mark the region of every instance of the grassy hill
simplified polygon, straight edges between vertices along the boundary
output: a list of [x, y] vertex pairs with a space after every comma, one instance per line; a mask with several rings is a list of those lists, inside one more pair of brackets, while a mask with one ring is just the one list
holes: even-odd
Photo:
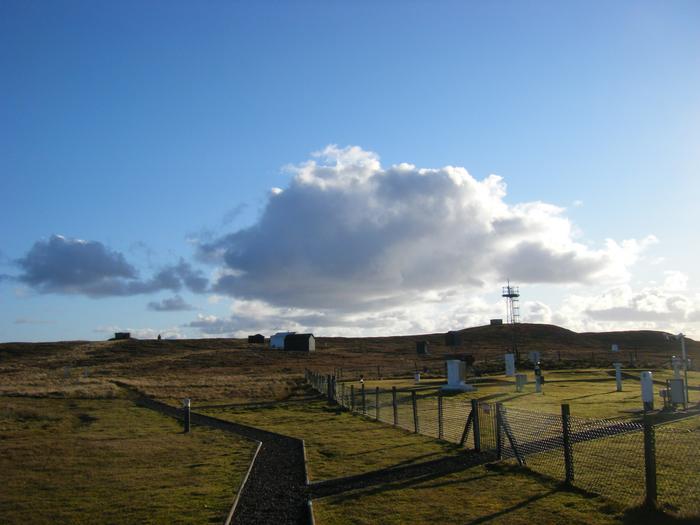
[[[332, 371], [342, 367], [345, 373], [369, 377], [409, 374], [416, 369], [442, 373], [445, 356], [456, 353], [475, 355], [477, 368], [502, 368], [502, 354], [512, 348], [513, 326], [504, 325], [468, 328], [460, 331], [462, 342], [458, 347], [445, 346], [444, 334], [356, 338], [321, 337], [317, 339], [317, 351], [310, 354], [273, 351], [263, 345], [250, 345], [243, 339], [131, 340], [91, 342], [80, 341], [49, 343], [0, 343], [0, 373], [3, 377], [0, 394], [49, 396], [112, 397], [120, 395], [113, 381], [123, 381], [154, 395], [167, 399], [179, 399], [184, 396], [205, 399], [273, 400], [296, 395], [304, 367]], [[666, 341], [662, 332], [638, 331], [595, 333], [577, 333], [557, 326], [540, 324], [519, 324], [516, 329], [518, 346], [523, 357], [531, 350], [538, 350], [549, 367], [566, 367], [578, 362], [586, 365], [609, 366], [612, 361], [636, 359], [638, 364], [661, 366], [668, 363], [670, 356], [680, 352], [679, 343]], [[687, 339], [688, 354], [700, 363], [700, 343]], [[429, 356], [417, 356], [415, 341], [429, 340]], [[618, 355], [609, 350], [613, 341], [621, 346]]]

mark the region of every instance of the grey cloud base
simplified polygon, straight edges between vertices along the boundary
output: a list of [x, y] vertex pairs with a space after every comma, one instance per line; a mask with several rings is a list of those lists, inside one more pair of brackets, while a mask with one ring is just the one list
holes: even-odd
[[100, 242], [68, 238], [58, 235], [53, 235], [47, 240], [36, 241], [25, 256], [15, 261], [23, 273], [13, 278], [41, 293], [76, 294], [95, 298], [113, 296], [126, 296], [152, 293], [162, 290], [178, 291], [184, 288], [196, 293], [204, 293], [208, 287], [208, 281], [201, 272], [182, 259], [177, 264], [164, 267], [149, 279], [140, 279], [137, 270], [128, 262], [122, 254], [108, 248]]

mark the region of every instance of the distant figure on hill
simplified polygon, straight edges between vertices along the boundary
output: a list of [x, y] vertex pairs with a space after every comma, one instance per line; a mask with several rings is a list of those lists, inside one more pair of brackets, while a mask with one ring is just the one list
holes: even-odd
[[157, 339], [158, 340], [160, 341], [161, 339], [161, 334], [158, 334]]

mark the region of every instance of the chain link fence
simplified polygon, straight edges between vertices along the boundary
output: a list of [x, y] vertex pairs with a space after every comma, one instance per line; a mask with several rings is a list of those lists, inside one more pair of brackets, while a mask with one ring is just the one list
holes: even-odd
[[693, 416], [668, 423], [654, 424], [650, 417], [639, 420], [617, 418], [595, 419], [570, 416], [568, 405], [562, 405], [562, 414], [551, 414], [504, 406], [500, 403], [488, 403], [443, 396], [440, 392], [427, 394], [411, 390], [367, 388], [337, 382], [335, 377], [306, 370], [306, 378], [314, 389], [351, 411], [403, 429], [461, 445], [478, 452], [494, 453], [500, 460], [516, 462], [537, 472], [588, 491], [597, 493], [631, 507], [643, 504], [656, 505], [678, 516], [700, 516], [700, 416]]

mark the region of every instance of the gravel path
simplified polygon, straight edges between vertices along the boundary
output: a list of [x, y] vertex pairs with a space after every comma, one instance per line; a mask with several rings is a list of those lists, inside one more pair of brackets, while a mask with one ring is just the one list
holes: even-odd
[[[190, 421], [194, 425], [202, 425], [230, 432], [262, 443], [248, 480], [239, 498], [233, 517], [232, 523], [236, 525], [294, 524], [303, 524], [311, 522], [307, 502], [306, 476], [303, 444], [302, 440], [192, 412]], [[138, 404], [176, 418], [182, 418], [182, 410], [143, 396], [138, 399]]]

